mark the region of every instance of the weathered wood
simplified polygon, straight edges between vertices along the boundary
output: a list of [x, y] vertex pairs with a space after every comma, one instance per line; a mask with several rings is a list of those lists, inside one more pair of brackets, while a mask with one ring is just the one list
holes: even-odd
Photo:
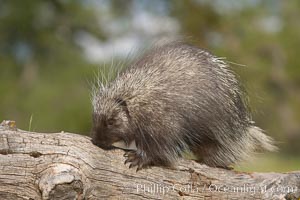
[[122, 150], [105, 151], [93, 145], [88, 137], [70, 133], [54, 133], [50, 134], [29, 132], [0, 126], [0, 199], [32, 199], [36, 200], [41, 199], [273, 199], [300, 199], [300, 171], [287, 173], [245, 173], [222, 169], [208, 167], [189, 160], [180, 160], [175, 169], [170, 169], [158, 167], [154, 167], [136, 172], [123, 164], [125, 160]]

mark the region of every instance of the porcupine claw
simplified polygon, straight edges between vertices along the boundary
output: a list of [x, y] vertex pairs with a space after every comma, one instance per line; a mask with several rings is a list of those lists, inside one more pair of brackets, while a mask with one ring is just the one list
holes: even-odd
[[145, 165], [143, 161], [142, 156], [135, 151], [130, 151], [123, 154], [125, 155], [123, 156], [127, 158], [124, 163], [125, 164], [130, 163], [129, 168], [133, 168], [133, 167], [137, 166], [136, 172], [146, 167], [145, 166]]

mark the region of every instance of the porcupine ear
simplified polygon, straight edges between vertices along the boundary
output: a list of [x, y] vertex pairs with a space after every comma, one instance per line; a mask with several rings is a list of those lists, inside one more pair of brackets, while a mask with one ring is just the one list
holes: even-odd
[[126, 101], [120, 98], [119, 98], [115, 100], [117, 101], [116, 102], [121, 106], [123, 111], [126, 113], [128, 119], [129, 117], [130, 119], [130, 116]]
[[126, 107], [127, 107], [127, 105], [126, 101], [120, 98], [117, 98], [116, 101], [119, 105]]

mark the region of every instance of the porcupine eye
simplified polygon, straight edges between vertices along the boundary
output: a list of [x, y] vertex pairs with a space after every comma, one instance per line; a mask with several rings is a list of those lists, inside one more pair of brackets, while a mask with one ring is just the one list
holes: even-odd
[[107, 121], [107, 125], [111, 126], [114, 125], [115, 121], [113, 118], [109, 118]]

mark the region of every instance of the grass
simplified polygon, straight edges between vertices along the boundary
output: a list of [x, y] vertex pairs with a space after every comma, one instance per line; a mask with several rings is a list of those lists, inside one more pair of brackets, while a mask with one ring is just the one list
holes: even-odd
[[32, 131], [32, 126], [33, 114], [31, 114], [29, 122], [29, 126], [28, 130], [31, 131]]

